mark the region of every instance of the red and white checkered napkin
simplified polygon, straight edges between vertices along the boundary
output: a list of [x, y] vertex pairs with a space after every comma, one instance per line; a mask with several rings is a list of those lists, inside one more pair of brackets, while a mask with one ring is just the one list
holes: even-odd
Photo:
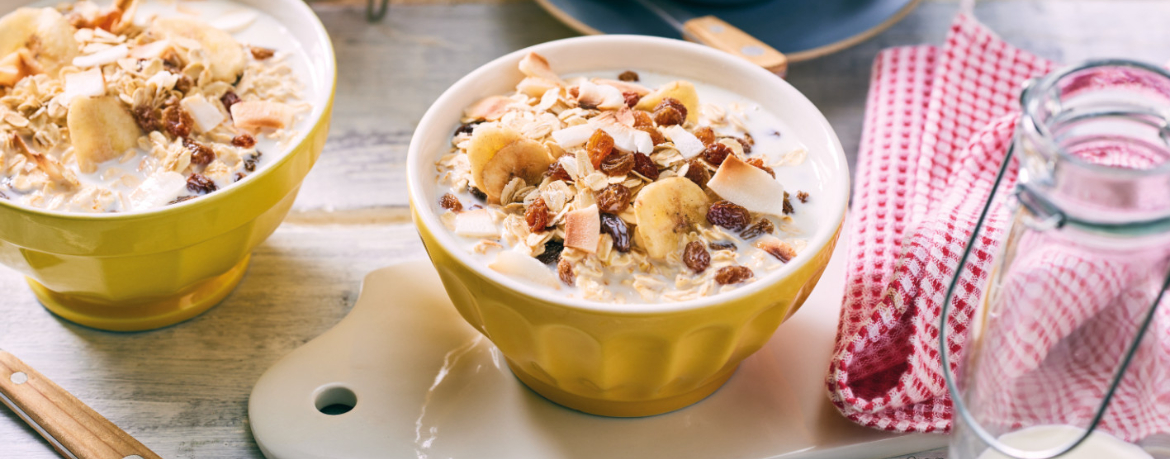
[[[1010, 143], [1018, 113], [1018, 97], [1023, 81], [1052, 71], [1053, 64], [1007, 44], [967, 14], [959, 14], [943, 47], [922, 46], [885, 49], [875, 60], [856, 175], [846, 291], [836, 345], [827, 380], [830, 397], [844, 415], [860, 424], [895, 431], [940, 432], [951, 429], [952, 405], [944, 384], [937, 349], [937, 325], [945, 292]], [[1069, 251], [1049, 254], [1040, 242], [1030, 254], [1034, 259], [1015, 262], [1040, 274], [1041, 282], [1006, 285], [1005, 297], [1058, 298], [1058, 313], [1018, 318], [1019, 327], [1005, 333], [1002, 342], [989, 344], [990, 349], [1012, 363], [1001, 368], [1034, 369], [1052, 351], [1044, 346], [1078, 334], [1108, 340], [1108, 321], [1085, 321], [1110, 300], [1097, 301], [1092, 295], [1111, 295], [1137, 273]], [[1170, 331], [1162, 326], [1168, 317], [1162, 317], [1152, 333], [1161, 344], [1134, 364], [1153, 371], [1131, 372], [1105, 423], [1108, 431], [1130, 439], [1170, 430], [1170, 413], [1158, 412], [1158, 407], [1170, 407], [1170, 387], [1158, 378], [1170, 378]], [[954, 362], [962, 355], [967, 328], [987, 281], [997, 244], [1009, 224], [1005, 207], [997, 204], [961, 276], [952, 311], [948, 344]], [[1050, 409], [1061, 401], [1037, 399], [1031, 404], [997, 399], [1004, 423], [1023, 425], [1054, 416]], [[1070, 383], [1069, 391], [1049, 391], [1099, 400], [1104, 387], [1084, 375], [1048, 375], [1047, 384]], [[992, 400], [1001, 389], [992, 378], [980, 379], [982, 400]], [[1102, 361], [1095, 370], [1110, 374], [1117, 361]], [[1088, 415], [1083, 412], [1058, 413], [1072, 421]], [[1054, 276], [1046, 269], [1064, 269], [1067, 275]], [[1009, 171], [1007, 187], [1014, 184], [1015, 170]], [[1002, 187], [997, 200], [1007, 196]]]

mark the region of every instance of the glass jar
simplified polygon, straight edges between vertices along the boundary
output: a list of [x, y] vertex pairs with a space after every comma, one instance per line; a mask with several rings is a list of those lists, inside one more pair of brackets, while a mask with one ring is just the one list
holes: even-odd
[[[1160, 68], [1132, 61], [1098, 60], [1067, 68], [1029, 82], [1020, 97], [1023, 110], [1010, 151], [999, 173], [1000, 182], [1010, 170], [1013, 155], [1018, 161], [1018, 177], [1007, 204], [1011, 226], [998, 237], [1005, 237], [978, 311], [973, 315], [958, 376], [950, 373], [946, 322], [954, 286], [953, 281], [944, 303], [939, 343], [944, 372], [954, 405], [954, 430], [949, 455], [950, 459], [1047, 458], [1135, 458], [1170, 457], [1165, 434], [1170, 431], [1170, 308], [1156, 308], [1170, 280], [1170, 75]], [[976, 229], [966, 247], [971, 247], [978, 236], [993, 234]], [[980, 227], [992, 207], [993, 195], [980, 220]]]

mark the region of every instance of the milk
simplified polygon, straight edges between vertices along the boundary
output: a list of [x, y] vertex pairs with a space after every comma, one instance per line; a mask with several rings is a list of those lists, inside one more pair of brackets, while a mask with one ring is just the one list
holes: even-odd
[[[1083, 429], [1066, 425], [1040, 425], [1005, 434], [998, 439], [1007, 445], [1024, 450], [1037, 451], [1059, 447], [1073, 441], [1083, 434]], [[1154, 459], [1151, 455], [1137, 445], [1131, 444], [1099, 430], [1095, 430], [1088, 438], [1072, 451], [1058, 458], [1063, 459]], [[1011, 458], [989, 448], [978, 459], [1009, 459]]]

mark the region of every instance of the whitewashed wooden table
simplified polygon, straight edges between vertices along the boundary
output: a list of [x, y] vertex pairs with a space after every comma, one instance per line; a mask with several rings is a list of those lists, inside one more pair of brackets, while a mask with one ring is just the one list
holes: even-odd
[[[463, 74], [500, 55], [536, 43], [576, 35], [531, 2], [498, 0], [485, 3], [395, 4], [383, 24], [366, 24], [363, 8], [352, 3], [320, 3], [313, 5], [333, 37], [339, 64], [339, 80], [332, 134], [320, 161], [305, 183], [292, 216], [257, 252], [242, 284], [222, 305], [186, 323], [153, 332], [121, 334], [96, 331], [61, 321], [39, 306], [19, 275], [0, 267], [0, 347], [10, 351], [69, 390], [166, 458], [261, 457], [250, 433], [246, 411], [248, 394], [261, 373], [279, 358], [335, 325], [350, 309], [366, 272], [398, 261], [426, 256], [408, 217], [404, 170], [406, 149], [413, 128], [432, 100]], [[1169, 2], [1145, 0], [997, 0], [980, 4], [977, 14], [1008, 40], [1049, 58], [1068, 62], [1093, 56], [1123, 56], [1161, 63], [1170, 61]], [[884, 46], [941, 42], [958, 4], [954, 2], [928, 1], [897, 25], [868, 42], [835, 55], [793, 66], [788, 79], [827, 114], [853, 162], [857, 149], [872, 58]], [[10, 412], [0, 408], [0, 458], [53, 458], [55, 452]], [[915, 459], [943, 459], [944, 452], [913, 454]]]

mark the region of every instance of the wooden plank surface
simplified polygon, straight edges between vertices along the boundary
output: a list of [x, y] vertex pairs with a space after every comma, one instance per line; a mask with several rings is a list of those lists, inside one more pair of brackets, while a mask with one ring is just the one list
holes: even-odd
[[[166, 458], [260, 457], [249, 431], [246, 410], [247, 396], [260, 374], [282, 356], [333, 326], [349, 311], [365, 273], [396, 261], [425, 256], [405, 209], [404, 164], [411, 131], [431, 102], [457, 78], [495, 57], [532, 44], [575, 35], [534, 4], [517, 0], [394, 6], [384, 24], [366, 24], [360, 2], [345, 0], [313, 4], [333, 37], [338, 56], [340, 78], [332, 133], [324, 155], [305, 183], [293, 214], [269, 241], [259, 247], [243, 283], [222, 305], [187, 323], [157, 331], [133, 334], [106, 333], [76, 326], [53, 317], [37, 304], [19, 275], [0, 267], [0, 346], [20, 357]], [[1161, 24], [1170, 14], [1170, 3], [1144, 0], [997, 0], [980, 5], [979, 14], [1008, 40], [1052, 58], [1068, 61], [1096, 55], [1137, 57], [1156, 62], [1170, 61], [1170, 29]], [[827, 113], [853, 162], [856, 154], [872, 57], [886, 46], [941, 42], [957, 5], [953, 2], [927, 2], [901, 23], [867, 43], [821, 59], [791, 66], [789, 80]], [[51, 448], [9, 411], [0, 409], [0, 458], [55, 458]], [[945, 457], [939, 452], [915, 455], [919, 459]]]

